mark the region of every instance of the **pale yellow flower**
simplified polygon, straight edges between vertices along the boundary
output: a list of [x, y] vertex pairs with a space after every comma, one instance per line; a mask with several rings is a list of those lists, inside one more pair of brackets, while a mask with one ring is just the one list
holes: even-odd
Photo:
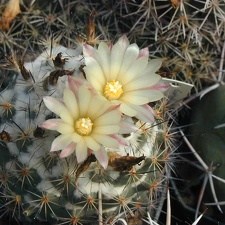
[[106, 168], [108, 161], [107, 154], [104, 147], [114, 148], [115, 149], [119, 147], [119, 143], [121, 140], [117, 135], [120, 128], [121, 113], [116, 105], [113, 105], [100, 96], [95, 94], [85, 85], [77, 86], [73, 79], [69, 77], [68, 80], [68, 88], [64, 88], [63, 101], [48, 96], [43, 98], [45, 104], [48, 109], [61, 118], [55, 119], [50, 119], [41, 124], [41, 126], [51, 130], [57, 130], [60, 134], [53, 142], [50, 151], [55, 151], [62, 150], [60, 156], [61, 157], [67, 157], [75, 151], [78, 163], [84, 161], [90, 153], [94, 154], [103, 167]]
[[86, 66], [84, 68], [85, 74], [87, 79], [98, 93], [103, 96], [109, 101], [116, 104], [120, 104], [120, 109], [122, 113], [132, 117], [134, 116], [147, 122], [152, 122], [154, 112], [147, 103], [159, 100], [164, 96], [162, 92], [169, 86], [160, 83], [161, 77], [155, 72], [160, 68], [162, 63], [160, 59], [149, 60], [149, 53], [147, 48], [140, 50], [136, 44], [130, 44], [126, 36], [122, 36], [115, 45], [108, 45], [103, 42], [100, 43], [97, 49], [96, 49], [89, 45], [84, 45], [83, 52]]

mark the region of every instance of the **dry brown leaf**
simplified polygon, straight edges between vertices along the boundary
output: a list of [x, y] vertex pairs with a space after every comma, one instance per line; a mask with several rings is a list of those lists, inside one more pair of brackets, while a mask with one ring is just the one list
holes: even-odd
[[126, 155], [128, 156], [122, 156], [115, 152], [108, 152], [109, 158], [109, 160], [108, 165], [112, 167], [116, 171], [122, 172], [125, 171], [130, 171], [133, 167], [133, 166], [137, 165], [142, 162], [141, 161], [145, 160], [145, 156], [144, 155], [139, 157], [132, 156]]
[[19, 0], [10, 0], [7, 4], [2, 14], [2, 16], [0, 20], [0, 29], [3, 30], [9, 30], [11, 21], [19, 14], [21, 13], [19, 2]]
[[94, 46], [96, 43], [95, 28], [95, 18], [97, 13], [95, 9], [93, 9], [89, 16], [87, 28], [86, 28], [87, 44], [88, 44], [92, 46]]

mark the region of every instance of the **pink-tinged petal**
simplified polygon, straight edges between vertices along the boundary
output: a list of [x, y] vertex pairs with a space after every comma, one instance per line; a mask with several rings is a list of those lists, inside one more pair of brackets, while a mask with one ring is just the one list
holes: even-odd
[[106, 169], [108, 165], [108, 156], [106, 151], [104, 147], [101, 147], [100, 150], [92, 152], [95, 156], [97, 160], [101, 165], [104, 169]]
[[141, 57], [149, 57], [149, 49], [147, 48], [143, 48], [145, 49], [141, 49], [139, 54], [138, 58]]
[[45, 121], [41, 124], [40, 125], [41, 127], [51, 130], [57, 130], [59, 125], [62, 125], [60, 124], [65, 123], [60, 119], [50, 119]]
[[109, 135], [99, 134], [93, 133], [92, 136], [98, 143], [100, 143], [105, 146], [111, 148], [118, 148], [119, 146], [119, 145], [118, 141]]
[[64, 158], [72, 154], [75, 150], [76, 144], [72, 142], [67, 146], [67, 147], [62, 150], [59, 156], [60, 158]]
[[108, 45], [110, 52], [111, 52], [113, 45], [114, 44], [110, 43]]
[[[81, 78], [75, 77], [77, 78], [70, 76], [66, 76], [68, 77], [67, 80], [67, 85], [69, 89], [73, 92], [76, 97], [77, 97], [77, 91], [80, 86], [86, 85], [89, 88], [87, 89], [91, 89], [92, 86], [90, 84], [85, 78]], [[96, 94], [96, 91], [95, 92]]]
[[77, 98], [77, 91], [79, 87], [84, 85], [85, 86], [86, 86], [89, 91], [94, 95], [97, 95], [98, 94], [97, 90], [95, 90], [93, 86], [92, 86], [88, 80], [83, 77], [82, 78], [76, 77], [76, 78], [69, 76], [69, 78], [70, 82], [68, 86], [69, 86], [69, 87], [74, 93]]
[[80, 138], [82, 139], [78, 142], [80, 143], [77, 143], [76, 150], [76, 155], [77, 161], [78, 163], [82, 162], [86, 159], [88, 155], [87, 146], [84, 140], [85, 139]]
[[120, 123], [119, 122], [120, 128], [119, 133], [122, 134], [127, 134], [132, 132], [136, 132], [138, 129], [138, 128], [134, 123], [134, 122], [131, 118], [131, 117], [125, 115], [124, 114]]
[[54, 113], [60, 117], [61, 117], [62, 120], [67, 123], [73, 123], [73, 118], [72, 116], [64, 104], [60, 101], [52, 97], [48, 96], [47, 96], [43, 98], [43, 100], [47, 108]]
[[164, 92], [168, 90], [171, 86], [170, 84], [162, 81], [159, 82], [151, 87], [150, 89], [153, 90], [158, 90]]
[[126, 35], [123, 35], [123, 36], [119, 38], [117, 43], [119, 43], [123, 48], [127, 48], [129, 45], [129, 41]]
[[83, 136], [85, 142], [88, 148], [94, 151], [98, 151], [100, 149], [100, 145], [90, 136]]
[[145, 104], [146, 105], [138, 106], [133, 106], [133, 108], [137, 111], [137, 115], [135, 117], [141, 120], [142, 121], [152, 123], [154, 122], [154, 117], [155, 113], [154, 111], [149, 105]]
[[54, 113], [59, 116], [61, 112], [62, 111], [66, 109], [65, 105], [59, 100], [50, 96], [47, 96], [43, 97], [43, 99], [44, 103], [48, 109]]
[[74, 94], [70, 89], [66, 88], [67, 89], [64, 89], [63, 97], [64, 101], [65, 104], [68, 109], [75, 120], [79, 115], [79, 110], [77, 100]]
[[108, 135], [114, 139], [116, 139], [120, 145], [127, 146], [128, 146], [128, 144], [125, 139], [121, 136], [116, 134], [111, 134], [113, 135]]
[[76, 97], [77, 95], [77, 88], [79, 87], [78, 84], [77, 84], [75, 79], [70, 76], [67, 76], [67, 85], [69, 89], [73, 92]]
[[83, 53], [86, 58], [86, 56], [93, 57], [95, 54], [95, 49], [91, 46], [87, 44], [84, 44], [83, 47]]
[[51, 150], [49, 151], [57, 151], [63, 149], [68, 145], [70, 144], [71, 140], [71, 134], [62, 134], [60, 135], [56, 138], [53, 140], [51, 147]]

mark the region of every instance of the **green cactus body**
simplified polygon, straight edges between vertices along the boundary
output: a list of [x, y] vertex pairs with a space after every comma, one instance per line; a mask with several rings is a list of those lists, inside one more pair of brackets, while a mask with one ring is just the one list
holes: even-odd
[[51, 224], [99, 224], [99, 213], [105, 224], [114, 224], [118, 218], [124, 218], [128, 221], [138, 221], [146, 216], [147, 210], [157, 217], [157, 209], [163, 201], [166, 188], [165, 184], [167, 179], [165, 175], [169, 173], [169, 159], [170, 147], [164, 135], [164, 131], [167, 124], [163, 122], [164, 118], [157, 119], [153, 125], [136, 120], [137, 131], [127, 135], [126, 139], [128, 146], [122, 146], [118, 149], [107, 149], [110, 160], [109, 165], [105, 171], [95, 159], [89, 157], [84, 163], [78, 164], [75, 155], [60, 159], [58, 152], [49, 152], [53, 139], [58, 136], [57, 132], [46, 130], [38, 125], [48, 118], [54, 118], [55, 115], [46, 108], [42, 100], [43, 96], [53, 96], [57, 98], [61, 98], [66, 76], [80, 76], [80, 68], [84, 63], [79, 49], [68, 49], [61, 46], [57, 46], [52, 49], [48, 49], [32, 62], [25, 63], [23, 73], [15, 76], [12, 82], [1, 93], [1, 149], [0, 170], [1, 211], [3, 215], [7, 214], [24, 224], [29, 224], [33, 221], [47, 221]]
[[[208, 167], [213, 168], [213, 174], [221, 179], [225, 179], [224, 168], [225, 159], [224, 158], [224, 149], [225, 141], [224, 137], [225, 133], [225, 126], [223, 126], [225, 122], [224, 106], [223, 102], [225, 97], [225, 86], [223, 84], [214, 90], [208, 93], [195, 103], [191, 113], [191, 119], [190, 123], [193, 124], [189, 130], [190, 137], [189, 139], [192, 145]], [[214, 178], [215, 192], [219, 202], [224, 201], [224, 183]], [[208, 201], [213, 202], [212, 195], [210, 194], [208, 195], [212, 197]], [[224, 210], [224, 205], [220, 207]], [[209, 193], [211, 192], [209, 188]]]

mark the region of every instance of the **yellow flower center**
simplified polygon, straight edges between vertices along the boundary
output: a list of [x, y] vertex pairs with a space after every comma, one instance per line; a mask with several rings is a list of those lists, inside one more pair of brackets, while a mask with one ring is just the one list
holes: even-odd
[[109, 100], [115, 100], [119, 98], [123, 92], [122, 86], [119, 81], [118, 81], [112, 80], [114, 81], [108, 82], [107, 83], [104, 90], [104, 96]]
[[75, 122], [75, 128], [76, 132], [80, 135], [85, 136], [91, 133], [93, 124], [91, 120], [87, 117], [88, 118], [81, 118]]

